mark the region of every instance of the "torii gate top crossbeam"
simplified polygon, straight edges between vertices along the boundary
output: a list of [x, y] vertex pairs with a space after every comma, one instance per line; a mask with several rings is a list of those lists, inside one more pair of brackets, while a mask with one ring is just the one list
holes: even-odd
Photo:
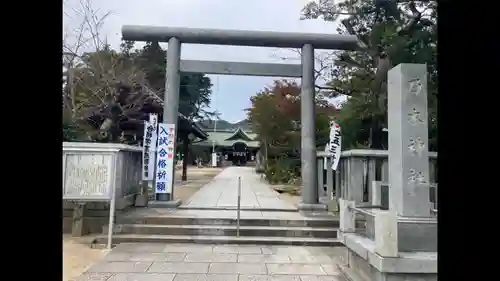
[[122, 27], [122, 37], [124, 40], [139, 41], [151, 41], [168, 42], [169, 38], [176, 37], [183, 43], [200, 44], [229, 45], [242, 46], [272, 47], [291, 48], [300, 48], [305, 44], [311, 44], [316, 49], [355, 50], [360, 48], [357, 37], [350, 35], [320, 34], [310, 33], [298, 33], [262, 31], [236, 30], [210, 29], [171, 27], [141, 26], [133, 25], [127, 25]]

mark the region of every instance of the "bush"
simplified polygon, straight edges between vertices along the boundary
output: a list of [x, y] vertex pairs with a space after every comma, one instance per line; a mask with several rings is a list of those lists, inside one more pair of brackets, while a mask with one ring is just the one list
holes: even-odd
[[296, 183], [299, 177], [297, 171], [299, 170], [297, 167], [297, 163], [296, 159], [287, 159], [282, 157], [275, 159], [269, 159], [264, 171], [267, 181], [272, 184], [288, 184], [292, 183], [292, 184]]

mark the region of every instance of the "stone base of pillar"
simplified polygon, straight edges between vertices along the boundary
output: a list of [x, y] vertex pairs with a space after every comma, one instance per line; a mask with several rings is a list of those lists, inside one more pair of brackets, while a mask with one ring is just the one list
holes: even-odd
[[319, 203], [326, 206], [327, 210], [330, 212], [338, 212], [338, 203], [336, 199], [335, 198], [331, 199], [326, 196], [324, 196], [319, 198]]
[[365, 218], [365, 231], [359, 232], [356, 221], [361, 210], [355, 208], [355, 201], [339, 199], [339, 211], [340, 223], [337, 238], [347, 247], [347, 256], [342, 259], [348, 264], [338, 267], [346, 279], [352, 281], [385, 281], [389, 280], [398, 281], [430, 281], [437, 280], [437, 218], [416, 218], [398, 217], [392, 210], [364, 209], [363, 214]]
[[413, 218], [397, 217], [398, 249], [401, 252], [437, 252], [437, 230], [438, 226], [436, 218]]
[[331, 199], [329, 198], [327, 197], [329, 196], [320, 196], [318, 202], [319, 200], [319, 203], [324, 205], [328, 205], [328, 203], [329, 203]]
[[339, 212], [339, 208], [338, 201], [335, 199], [331, 200], [330, 200], [327, 205], [328, 211], [331, 212], [337, 213]]
[[181, 200], [177, 199], [176, 200], [170, 201], [151, 201], [148, 203], [148, 207], [151, 208], [178, 208], [181, 204], [182, 203]]
[[339, 265], [339, 271], [347, 280], [354, 281], [382, 281], [386, 280], [401, 281], [407, 280], [414, 281], [437, 281], [437, 252], [399, 252], [398, 257], [383, 257], [375, 252], [375, 242], [367, 238], [351, 233], [346, 233], [341, 235], [341, 239], [347, 247], [347, 256], [342, 259], [348, 263], [345, 265]]
[[[437, 251], [437, 220], [434, 218], [413, 218], [397, 217], [397, 246], [399, 252], [430, 252]], [[375, 222], [373, 216], [366, 216], [365, 219], [365, 234], [368, 239], [375, 240], [376, 235], [375, 230]]]
[[309, 204], [301, 202], [298, 205], [298, 210], [303, 211], [325, 211], [327, 210], [327, 206], [323, 204]]

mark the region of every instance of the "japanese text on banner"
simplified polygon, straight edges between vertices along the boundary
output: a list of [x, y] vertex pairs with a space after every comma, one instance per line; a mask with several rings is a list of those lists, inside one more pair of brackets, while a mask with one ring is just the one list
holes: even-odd
[[331, 121], [330, 126], [330, 137], [328, 145], [329, 151], [331, 154], [332, 160], [332, 164], [331, 169], [336, 170], [340, 159], [341, 149], [341, 128], [339, 124], [333, 121]]
[[173, 181], [172, 179], [173, 167], [173, 163], [175, 152], [174, 143], [175, 145], [175, 124], [159, 124], [158, 133], [157, 159], [156, 184], [156, 193], [171, 193]]
[[142, 180], [154, 180], [154, 154], [156, 149], [157, 135], [157, 115], [153, 114], [150, 114], [149, 121], [145, 121], [144, 130], [143, 143]]

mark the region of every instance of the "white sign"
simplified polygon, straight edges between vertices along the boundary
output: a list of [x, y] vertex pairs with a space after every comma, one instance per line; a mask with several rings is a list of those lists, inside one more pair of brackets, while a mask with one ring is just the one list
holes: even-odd
[[175, 124], [167, 124], [163, 123], [159, 124], [158, 133], [157, 159], [156, 174], [156, 182], [155, 189], [157, 194], [164, 193], [171, 193], [172, 189], [173, 181], [173, 174], [174, 170], [173, 167], [174, 163], [173, 162], [175, 155]]
[[330, 133], [328, 147], [331, 154], [332, 160], [332, 170], [336, 170], [340, 159], [341, 149], [341, 129], [339, 124], [331, 120], [330, 125]]
[[[112, 155], [108, 154], [102, 154], [98, 155], [92, 154], [85, 155], [77, 154], [67, 154], [65, 158], [63, 180], [63, 199], [74, 200], [92, 200], [97, 201], [106, 200], [110, 200], [111, 196], [112, 182]], [[98, 163], [96, 158], [101, 160]]]
[[212, 163], [212, 167], [216, 167], [217, 165], [217, 153], [213, 152], [212, 155], [211, 161]]
[[143, 180], [152, 181], [154, 178], [154, 154], [156, 149], [157, 137], [157, 129], [158, 123], [157, 118], [159, 117], [155, 114], [149, 114], [149, 121], [145, 121], [144, 130], [143, 145], [142, 178]]
[[157, 133], [158, 125], [158, 118], [157, 114], [149, 114], [149, 123], [151, 123], [153, 125], [155, 133]]

